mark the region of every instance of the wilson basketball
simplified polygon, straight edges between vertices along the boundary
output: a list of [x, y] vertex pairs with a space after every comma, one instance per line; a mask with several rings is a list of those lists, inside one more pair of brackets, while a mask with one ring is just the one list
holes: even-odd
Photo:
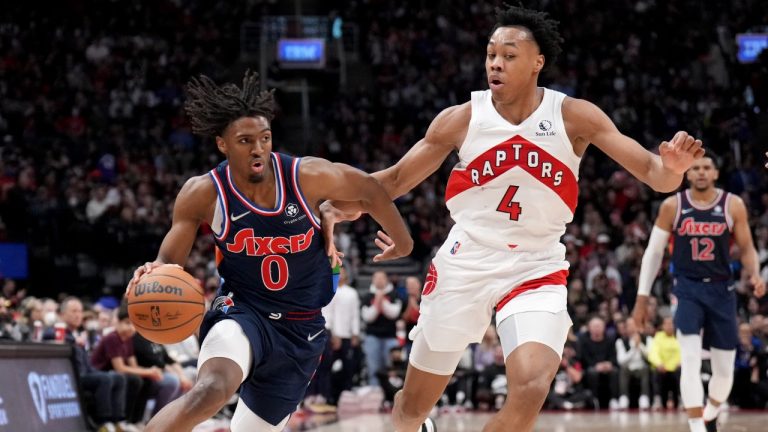
[[177, 343], [192, 335], [199, 326], [205, 313], [205, 305], [203, 291], [198, 282], [194, 277], [180, 268], [174, 265], [167, 264], [156, 268], [141, 278], [127, 298], [127, 303], [129, 316], [136, 329], [142, 336], [151, 341], [162, 344]]

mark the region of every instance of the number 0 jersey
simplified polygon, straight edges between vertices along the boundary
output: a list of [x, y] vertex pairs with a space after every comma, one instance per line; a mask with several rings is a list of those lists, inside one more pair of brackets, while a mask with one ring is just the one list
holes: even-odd
[[730, 259], [731, 232], [733, 223], [728, 210], [731, 194], [722, 190], [717, 189], [718, 195], [711, 205], [702, 207], [694, 205], [688, 190], [677, 193], [677, 211], [673, 228], [672, 253], [673, 271], [675, 275], [697, 280], [727, 280], [731, 278]]
[[565, 94], [544, 88], [544, 97], [537, 109], [519, 125], [513, 125], [502, 117], [493, 107], [491, 90], [473, 92], [471, 96], [471, 118], [465, 140], [458, 153], [460, 161], [451, 173], [446, 190], [446, 203], [456, 224], [475, 241], [495, 248], [519, 251], [541, 251], [556, 248], [568, 222], [572, 221], [578, 198], [578, 167], [581, 159], [573, 152], [572, 145], [566, 133], [561, 109]]
[[231, 294], [235, 305], [246, 305], [259, 311], [270, 313], [316, 311], [329, 303], [334, 293], [332, 270], [326, 255], [319, 221], [312, 212], [301, 191], [298, 180], [300, 159], [277, 153], [271, 153], [271, 159], [276, 182], [276, 204], [274, 209], [260, 208], [239, 191], [233, 181], [228, 163], [224, 162], [208, 173], [216, 186], [218, 198], [212, 226], [215, 240], [218, 270], [222, 280], [220, 295]]

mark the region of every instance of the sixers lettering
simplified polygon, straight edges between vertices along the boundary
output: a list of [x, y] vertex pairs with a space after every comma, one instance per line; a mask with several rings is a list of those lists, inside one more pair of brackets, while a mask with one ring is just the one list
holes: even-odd
[[302, 399], [326, 346], [327, 336], [320, 309], [329, 303], [335, 292], [335, 278], [331, 267], [340, 261], [332, 244], [325, 244], [318, 206], [324, 199], [363, 200], [368, 212], [398, 240], [376, 257], [377, 261], [397, 258], [410, 253], [412, 243], [404, 223], [385, 191], [375, 179], [351, 167], [314, 158], [296, 158], [272, 152], [272, 135], [270, 124], [274, 109], [273, 92], [259, 92], [258, 77], [247, 72], [241, 89], [232, 84], [218, 86], [205, 76], [191, 82], [185, 107], [195, 133], [212, 137], [227, 159], [207, 174], [189, 179], [178, 194], [174, 207], [173, 225], [164, 239], [156, 260], [137, 269], [127, 289], [140, 289], [135, 285], [140, 277], [163, 263], [185, 264], [201, 222], [210, 225], [214, 237], [218, 272], [222, 281], [218, 294], [200, 329], [201, 347], [199, 357], [197, 382], [188, 393], [163, 408], [147, 425], [146, 431], [191, 431], [194, 426], [217, 413], [238, 389], [240, 397], [230, 427], [231, 431], [281, 431]]
[[[728, 286], [733, 282], [730, 261], [731, 244], [735, 241], [741, 252], [741, 261], [757, 296], [762, 296], [765, 290], [764, 283], [758, 273], [758, 261], [748, 224], [746, 208], [741, 198], [714, 187], [719, 174], [712, 157], [704, 157], [693, 164], [686, 176], [691, 188], [666, 199], [661, 206], [643, 258], [639, 278], [638, 295], [633, 314], [641, 329], [645, 326], [647, 299], [664, 254], [664, 248], [671, 235], [672, 271], [675, 278], [674, 294], [678, 303], [674, 318], [681, 350], [681, 369], [680, 388], [683, 404], [688, 412], [691, 432], [716, 431], [720, 404], [728, 398], [732, 385], [735, 350], [737, 344], [736, 293]], [[704, 393], [700, 378], [702, 346], [710, 349], [713, 375], [710, 381], [707, 405], [703, 407]]]
[[[571, 322], [566, 310], [566, 283], [568, 264], [561, 238], [578, 202], [578, 162], [589, 144], [593, 143], [653, 189], [671, 191], [679, 185], [683, 173], [702, 152], [701, 143], [682, 131], [659, 147], [660, 157], [649, 152], [632, 139], [620, 133], [607, 115], [592, 103], [537, 86], [540, 70], [553, 63], [561, 50], [557, 23], [542, 12], [511, 6], [498, 10], [497, 21], [486, 47], [485, 66], [489, 90], [473, 92], [469, 102], [446, 108], [433, 120], [425, 136], [394, 166], [375, 174], [393, 199], [403, 195], [437, 170], [448, 155], [457, 150], [459, 161], [447, 183], [445, 199], [455, 224], [433, 261], [428, 274], [435, 283], [425, 283], [418, 324], [409, 335], [414, 341], [404, 388], [395, 398], [393, 420], [397, 431], [430, 430], [432, 421], [424, 422], [429, 412], [440, 397], [468, 343], [481, 341], [494, 312], [507, 368], [507, 402], [482, 430], [486, 431], [531, 430], [560, 363], [560, 357]], [[337, 219], [354, 218], [354, 204], [333, 203], [339, 210]], [[389, 244], [387, 237], [381, 236], [380, 247]]]

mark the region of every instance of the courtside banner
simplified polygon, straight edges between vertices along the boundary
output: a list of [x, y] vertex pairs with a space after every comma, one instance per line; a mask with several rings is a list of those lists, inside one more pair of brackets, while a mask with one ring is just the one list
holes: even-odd
[[0, 344], [0, 432], [32, 432], [37, 431], [64, 432], [87, 431], [83, 418], [75, 377], [70, 358], [71, 348], [67, 346], [48, 344]]

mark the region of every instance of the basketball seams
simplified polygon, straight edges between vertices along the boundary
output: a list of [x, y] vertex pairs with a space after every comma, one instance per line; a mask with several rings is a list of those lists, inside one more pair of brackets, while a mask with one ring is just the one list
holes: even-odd
[[147, 330], [149, 331], [163, 333], [172, 330], [177, 329], [191, 323], [191, 322], [204, 314], [200, 313], [187, 320], [187, 321], [174, 327], [163, 328], [161, 329], [146, 327], [133, 323], [134, 326], [143, 330]]

